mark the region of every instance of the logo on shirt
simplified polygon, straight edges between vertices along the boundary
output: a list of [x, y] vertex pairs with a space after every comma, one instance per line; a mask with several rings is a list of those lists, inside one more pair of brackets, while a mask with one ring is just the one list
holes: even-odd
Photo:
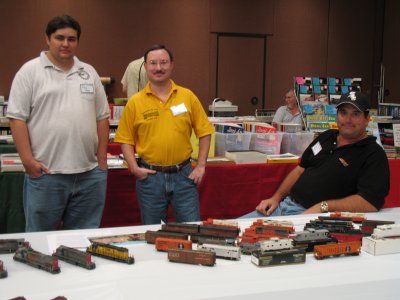
[[81, 70], [81, 72], [80, 70], [78, 74], [82, 79], [87, 80], [91, 77], [90, 76], [89, 73], [83, 70]]
[[150, 109], [152, 110], [148, 110], [143, 113], [143, 117], [145, 121], [149, 120], [156, 119], [159, 117], [159, 111], [156, 109]]
[[345, 168], [346, 167], [349, 166], [349, 163], [345, 160], [343, 158], [339, 158], [339, 160], [342, 164]]

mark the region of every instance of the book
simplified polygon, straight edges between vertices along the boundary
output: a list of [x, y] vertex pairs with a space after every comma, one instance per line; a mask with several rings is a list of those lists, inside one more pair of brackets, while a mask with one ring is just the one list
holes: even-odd
[[268, 155], [267, 156], [267, 163], [298, 163], [300, 157], [296, 155], [289, 153], [284, 153], [286, 154]]
[[237, 164], [249, 164], [262, 163], [266, 163], [267, 159], [267, 154], [261, 152], [255, 151], [228, 151], [225, 153], [225, 157], [233, 161]]

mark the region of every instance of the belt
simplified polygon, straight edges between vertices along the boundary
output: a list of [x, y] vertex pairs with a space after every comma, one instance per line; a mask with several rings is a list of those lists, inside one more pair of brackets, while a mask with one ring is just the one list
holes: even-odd
[[140, 165], [148, 169], [168, 173], [175, 173], [179, 171], [185, 166], [191, 162], [191, 158], [188, 158], [188, 159], [178, 164], [174, 165], [165, 166], [157, 165], [153, 165], [149, 164], [143, 160], [141, 158], [140, 161]]

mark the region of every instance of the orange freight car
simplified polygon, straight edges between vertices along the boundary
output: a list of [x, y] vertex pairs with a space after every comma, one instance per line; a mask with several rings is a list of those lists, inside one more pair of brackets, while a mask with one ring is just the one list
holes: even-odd
[[314, 254], [315, 258], [320, 259], [321, 259], [332, 256], [349, 255], [359, 255], [361, 246], [361, 242], [359, 241], [352, 241], [354, 242], [350, 242], [333, 244], [315, 245], [314, 248]]
[[157, 237], [159, 238], [156, 238], [155, 244], [157, 251], [167, 251], [170, 249], [187, 249], [191, 250], [192, 248], [192, 241], [190, 240], [177, 239], [167, 238]]

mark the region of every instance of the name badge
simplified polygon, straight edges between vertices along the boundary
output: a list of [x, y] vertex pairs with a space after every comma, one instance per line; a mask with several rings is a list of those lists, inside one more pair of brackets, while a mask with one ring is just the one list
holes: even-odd
[[94, 94], [94, 88], [93, 84], [81, 84], [80, 87], [81, 93], [84, 94]]
[[187, 112], [187, 109], [184, 103], [180, 104], [176, 106], [173, 106], [170, 108], [172, 112], [173, 116], [176, 116], [184, 113]]
[[312, 148], [313, 154], [316, 155], [322, 150], [322, 147], [318, 141]]

